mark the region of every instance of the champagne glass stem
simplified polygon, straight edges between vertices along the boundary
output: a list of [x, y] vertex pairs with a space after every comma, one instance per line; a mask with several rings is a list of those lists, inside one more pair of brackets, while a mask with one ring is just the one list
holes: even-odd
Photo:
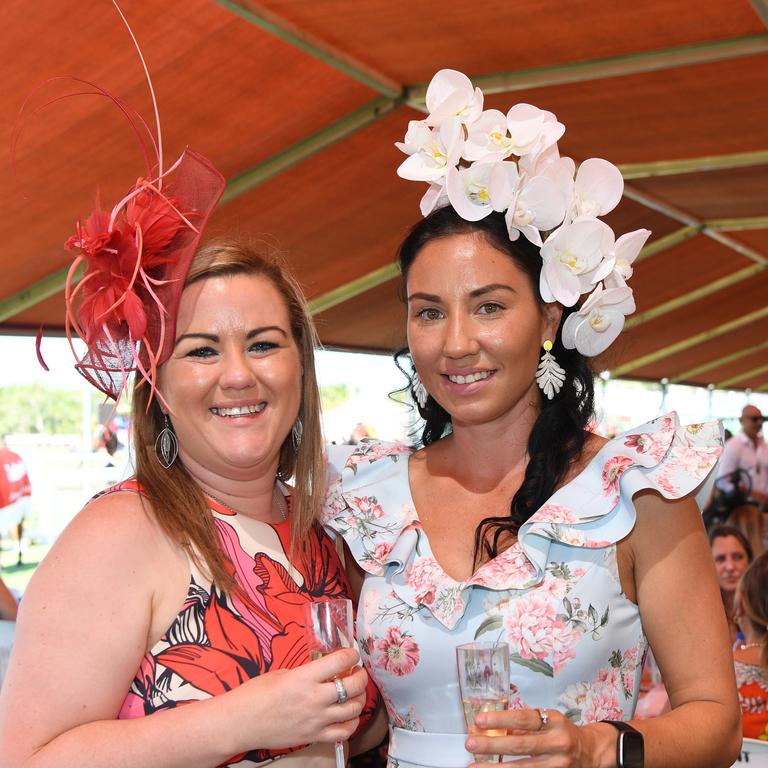
[[345, 763], [344, 746], [343, 742], [336, 742], [335, 746], [336, 768], [345, 768]]

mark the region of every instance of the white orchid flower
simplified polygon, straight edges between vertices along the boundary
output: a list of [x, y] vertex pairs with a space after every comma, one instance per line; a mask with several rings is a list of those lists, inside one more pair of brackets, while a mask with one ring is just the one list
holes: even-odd
[[565, 126], [558, 122], [554, 114], [525, 103], [521, 103], [512, 107], [507, 114], [507, 126], [510, 136], [510, 144], [512, 152], [519, 157], [523, 157], [527, 155], [538, 155], [557, 142], [565, 130]]
[[514, 200], [508, 205], [505, 216], [510, 240], [517, 240], [521, 232], [532, 244], [542, 247], [541, 231], [551, 230], [561, 224], [567, 209], [567, 199], [555, 181], [544, 176], [537, 176], [522, 185]]
[[566, 306], [573, 306], [582, 294], [588, 291], [609, 272], [613, 265], [612, 261], [605, 261], [605, 245], [613, 242], [613, 235], [610, 229], [605, 223], [593, 218], [584, 218], [563, 226], [550, 234], [540, 250], [543, 264], [540, 276], [540, 293], [545, 302], [557, 301]]
[[[498, 206], [503, 204], [503, 198], [507, 185], [515, 182], [505, 176], [510, 173], [518, 173], [514, 163], [504, 163], [491, 160], [486, 162], [477, 162], [466, 168], [450, 168], [446, 176], [446, 191], [451, 205], [462, 218], [468, 221], [478, 221], [486, 217], [495, 209], [494, 202]], [[493, 201], [491, 192], [492, 178], [494, 191]]]
[[607, 288], [614, 288], [624, 286], [633, 273], [633, 264], [651, 233], [649, 229], [640, 229], [624, 234], [615, 241], [610, 254], [613, 258], [614, 262], [611, 273], [605, 278], [604, 283]]
[[398, 168], [397, 172], [399, 176], [407, 180], [437, 182], [445, 176], [449, 168], [454, 167], [460, 160], [464, 144], [463, 127], [457, 118], [447, 120], [439, 129], [430, 129], [420, 121], [412, 121], [403, 143], [396, 146], [409, 155]]
[[463, 157], [469, 161], [476, 161], [492, 156], [500, 160], [507, 158], [515, 151], [507, 131], [507, 118], [501, 111], [492, 109], [483, 112], [475, 122], [468, 126], [468, 135], [464, 150]]
[[420, 209], [423, 217], [428, 216], [433, 210], [444, 207], [450, 204], [445, 187], [445, 182], [443, 179], [441, 183], [431, 182], [428, 189], [423, 196], [420, 202]]
[[626, 315], [635, 311], [635, 304], [631, 289], [625, 286], [605, 289], [602, 284], [598, 285], [579, 310], [566, 318], [562, 330], [562, 340], [565, 347], [571, 349], [575, 348], [584, 355], [593, 356], [601, 354], [617, 337], [623, 329]]
[[591, 158], [581, 163], [575, 178], [574, 211], [573, 216], [602, 216], [614, 209], [622, 197], [624, 183], [620, 171], [611, 162], [598, 158]]
[[462, 73], [452, 69], [444, 69], [437, 72], [431, 80], [426, 92], [425, 100], [429, 114], [425, 121], [431, 126], [439, 127], [452, 118], [458, 118], [462, 124], [468, 125], [474, 122], [481, 115], [483, 104], [483, 92], [478, 88], [474, 88], [468, 77]]

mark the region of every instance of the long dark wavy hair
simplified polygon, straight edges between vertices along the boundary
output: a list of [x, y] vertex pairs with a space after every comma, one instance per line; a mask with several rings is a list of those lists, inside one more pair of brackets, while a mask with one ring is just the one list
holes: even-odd
[[[523, 482], [511, 500], [509, 515], [488, 517], [481, 521], [475, 532], [474, 560], [476, 565], [485, 557], [492, 558], [498, 555], [499, 539], [506, 534], [517, 535], [521, 526], [553, 493], [566, 477], [574, 462], [580, 457], [588, 435], [586, 428], [594, 413], [594, 382], [593, 373], [585, 357], [575, 349], [565, 349], [561, 340], [562, 325], [568, 315], [577, 308], [565, 308], [553, 345], [552, 353], [566, 373], [566, 379], [559, 393], [550, 401], [539, 391], [540, 413], [532, 429], [527, 443], [528, 461]], [[478, 233], [500, 252], [507, 254], [528, 277], [533, 292], [543, 307], [539, 291], [539, 280], [542, 264], [539, 248], [521, 236], [517, 241], [510, 241], [503, 214], [495, 212], [478, 222], [465, 221], [449, 206], [434, 211], [414, 226], [401, 245], [398, 254], [402, 277], [402, 293], [405, 300], [409, 270], [423, 247], [433, 240], [460, 234]], [[420, 446], [429, 446], [451, 430], [451, 415], [430, 395], [424, 407], [416, 405], [424, 423], [417, 441]], [[408, 387], [416, 403], [411, 367], [403, 361], [410, 351], [406, 347], [395, 354], [396, 364], [409, 379]]]

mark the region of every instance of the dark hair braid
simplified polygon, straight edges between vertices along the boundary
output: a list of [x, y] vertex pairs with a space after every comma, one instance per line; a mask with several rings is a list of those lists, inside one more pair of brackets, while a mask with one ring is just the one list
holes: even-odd
[[[558, 363], [567, 372], [563, 388], [550, 401], [539, 392], [541, 410], [530, 434], [527, 447], [529, 459], [522, 484], [511, 500], [509, 515], [487, 517], [476, 528], [474, 554], [476, 564], [484, 554], [490, 558], [498, 554], [499, 539], [505, 534], [517, 535], [520, 527], [553, 493], [568, 473], [574, 461], [580, 457], [588, 436], [586, 428], [594, 414], [594, 386], [593, 373], [586, 358], [575, 349], [567, 349], [562, 345], [561, 332], [563, 322], [577, 307], [564, 309], [552, 351]], [[439, 238], [468, 233], [481, 233], [493, 247], [509, 255], [528, 276], [535, 296], [539, 297], [539, 278], [542, 262], [538, 247], [522, 237], [510, 242], [503, 214], [494, 213], [477, 222], [464, 221], [450, 206], [435, 211], [415, 225], [403, 242], [398, 252], [404, 290], [410, 268], [422, 248], [428, 243]], [[430, 395], [424, 407], [417, 407], [424, 424], [417, 442], [424, 447], [444, 436], [451, 429], [451, 416]], [[396, 365], [409, 379], [408, 388], [414, 396], [412, 374], [401, 361], [408, 352], [406, 347], [395, 354]]]

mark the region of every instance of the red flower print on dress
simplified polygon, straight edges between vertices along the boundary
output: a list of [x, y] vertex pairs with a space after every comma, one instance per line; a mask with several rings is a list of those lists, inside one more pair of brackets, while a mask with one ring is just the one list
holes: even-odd
[[660, 461], [664, 456], [668, 449], [669, 443], [668, 439], [658, 439], [653, 434], [647, 433], [628, 434], [625, 438], [624, 445], [628, 447], [633, 448], [640, 454], [646, 454], [656, 461]]
[[630, 456], [618, 455], [612, 457], [605, 462], [602, 474], [602, 486], [603, 494], [607, 497], [613, 496], [618, 500], [619, 492], [619, 481], [624, 471], [634, 464], [634, 460]]
[[419, 662], [419, 647], [409, 634], [395, 627], [388, 627], [385, 638], [378, 640], [376, 645], [381, 654], [377, 660], [377, 666], [396, 676], [401, 677], [411, 674]]

